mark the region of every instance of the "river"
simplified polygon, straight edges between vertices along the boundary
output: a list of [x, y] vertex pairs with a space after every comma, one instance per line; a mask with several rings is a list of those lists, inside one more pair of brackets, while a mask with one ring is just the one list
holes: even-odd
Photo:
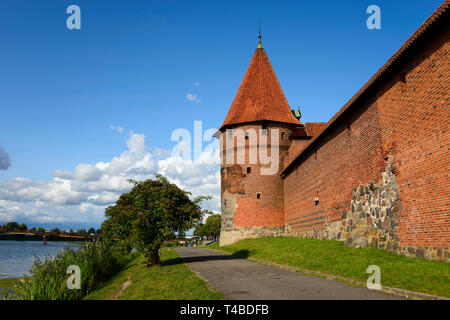
[[25, 276], [29, 276], [29, 271], [33, 263], [33, 258], [36, 257], [43, 259], [46, 257], [54, 257], [65, 248], [78, 249], [82, 246], [81, 245], [68, 242], [54, 241], [48, 241], [47, 246], [43, 246], [42, 241], [16, 241], [2, 240], [0, 243], [0, 279], [11, 278], [16, 278]]

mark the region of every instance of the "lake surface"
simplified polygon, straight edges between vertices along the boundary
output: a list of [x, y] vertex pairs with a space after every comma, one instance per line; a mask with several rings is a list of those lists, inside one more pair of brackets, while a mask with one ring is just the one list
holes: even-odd
[[42, 260], [46, 257], [54, 257], [65, 248], [78, 249], [82, 246], [81, 245], [67, 242], [57, 241], [48, 241], [47, 246], [43, 246], [42, 241], [13, 241], [5, 240], [0, 242], [0, 279], [22, 277], [25, 275], [30, 275], [29, 271], [33, 263], [33, 257], [37, 257]]

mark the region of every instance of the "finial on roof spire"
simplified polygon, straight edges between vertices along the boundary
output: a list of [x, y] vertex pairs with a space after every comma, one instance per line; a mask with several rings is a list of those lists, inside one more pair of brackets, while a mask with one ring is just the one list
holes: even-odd
[[261, 41], [261, 20], [259, 20], [259, 29], [258, 44], [257, 49], [261, 48], [262, 49], [263, 47]]

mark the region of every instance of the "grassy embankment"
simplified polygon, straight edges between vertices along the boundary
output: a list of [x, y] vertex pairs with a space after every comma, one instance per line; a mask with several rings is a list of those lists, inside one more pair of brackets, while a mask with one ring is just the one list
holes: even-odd
[[228, 246], [221, 247], [217, 244], [210, 245], [208, 248], [221, 250], [247, 257], [290, 266], [295, 268], [316, 271], [366, 282], [369, 276], [366, 272], [368, 265], [376, 265], [380, 267], [381, 273], [381, 285], [441, 296], [450, 297], [450, 263], [424, 260], [402, 256], [382, 249], [372, 248], [353, 248], [345, 246], [343, 242], [337, 241], [298, 238], [260, 238], [262, 239], [244, 240]]
[[15, 285], [19, 283], [20, 279], [21, 278], [9, 278], [5, 279], [0, 279], [0, 300], [7, 296]]
[[[78, 250], [72, 250], [68, 248], [63, 250], [53, 258], [49, 257], [42, 259], [35, 259], [30, 271], [30, 277], [24, 278], [13, 287], [14, 294], [8, 298], [24, 300], [78, 300], [104, 283], [114, 275], [125, 267], [135, 256], [134, 254], [125, 255], [101, 243], [96, 243], [84, 246]], [[80, 289], [69, 289], [68, 284], [69, 274], [68, 276], [69, 265], [80, 277]], [[72, 280], [75, 282], [75, 276], [72, 276]]]
[[[147, 269], [142, 255], [134, 254], [135, 258], [123, 266], [118, 265], [113, 259], [109, 258], [105, 261], [101, 261], [90, 252], [89, 259], [79, 252], [61, 253], [56, 260], [46, 261], [33, 265], [35, 278], [13, 278], [0, 280], [0, 299], [7, 297], [15, 299], [78, 299], [89, 293], [86, 299], [112, 299], [119, 298], [120, 291], [120, 299], [222, 299], [223, 295], [210, 288], [205, 282], [192, 273], [175, 251], [168, 249], [172, 247], [177, 247], [177, 243], [164, 243], [161, 252], [162, 266]], [[67, 275], [61, 266], [74, 263], [73, 258], [80, 260], [76, 263], [81, 265], [90, 260], [89, 266], [83, 268], [82, 274], [90, 276], [82, 276], [82, 290], [66, 290], [65, 285]], [[129, 290], [122, 290], [123, 285], [129, 279], [130, 285]], [[110, 270], [105, 274], [98, 275], [99, 268], [104, 273], [106, 268]], [[122, 269], [110, 278], [110, 280], [105, 280], [118, 269]], [[17, 295], [18, 284], [22, 288]], [[96, 268], [96, 275], [92, 274]], [[124, 262], [129, 258], [124, 257]], [[62, 287], [56, 284], [64, 284]], [[115, 265], [111, 268], [111, 263]]]
[[90, 300], [112, 300], [117, 299], [122, 300], [177, 300], [181, 299], [192, 300], [223, 299], [223, 295], [211, 288], [191, 271], [174, 250], [169, 248], [165, 248], [160, 250], [162, 265], [148, 268], [142, 256], [140, 256], [134, 260], [125, 268], [99, 289], [90, 293], [83, 299]]

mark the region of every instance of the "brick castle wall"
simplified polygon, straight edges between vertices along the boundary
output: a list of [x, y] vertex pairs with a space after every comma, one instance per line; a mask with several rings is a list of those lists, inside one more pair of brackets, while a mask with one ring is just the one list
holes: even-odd
[[[409, 251], [413, 255], [423, 256], [423, 251], [436, 253], [439, 248], [444, 248], [447, 253], [450, 242], [450, 109], [449, 93], [450, 89], [449, 29], [447, 26], [434, 41], [412, 56], [390, 75], [387, 82], [375, 92], [367, 96], [324, 136], [314, 150], [304, 155], [301, 161], [285, 176], [285, 205], [287, 229], [294, 234], [329, 238], [330, 227], [335, 228], [351, 208], [355, 188], [379, 181], [385, 171], [387, 159], [392, 158], [394, 162], [392, 167], [398, 189], [398, 215], [393, 226], [398, 241], [398, 252]], [[312, 200], [316, 197], [320, 198], [317, 204]], [[436, 257], [432, 253], [429, 258]]]
[[[271, 142], [272, 129], [279, 129], [279, 153], [277, 157], [279, 162], [275, 174], [265, 175], [260, 174], [261, 168], [269, 166], [261, 164], [259, 154], [260, 144], [258, 135], [263, 125], [259, 124], [241, 125], [234, 128], [236, 130], [240, 129], [244, 132], [252, 129], [257, 133], [255, 137], [250, 136], [244, 143], [238, 143], [238, 138], [234, 138], [234, 144], [228, 146], [224, 136], [222, 150], [221, 183], [221, 193], [222, 225], [220, 243], [224, 245], [246, 238], [261, 236], [272, 236], [281, 234], [279, 230], [284, 230], [285, 222], [284, 199], [284, 183], [280, 175], [281, 171], [284, 167], [284, 159], [287, 155], [290, 142], [288, 138], [292, 131], [292, 126], [281, 124], [269, 123], [265, 125], [268, 133], [267, 141]], [[237, 160], [239, 150], [243, 150], [245, 154], [245, 163], [239, 164]], [[257, 156], [257, 162], [252, 164], [249, 157], [249, 151], [256, 152]], [[228, 153], [234, 151], [234, 163], [227, 163], [226, 158]]]

